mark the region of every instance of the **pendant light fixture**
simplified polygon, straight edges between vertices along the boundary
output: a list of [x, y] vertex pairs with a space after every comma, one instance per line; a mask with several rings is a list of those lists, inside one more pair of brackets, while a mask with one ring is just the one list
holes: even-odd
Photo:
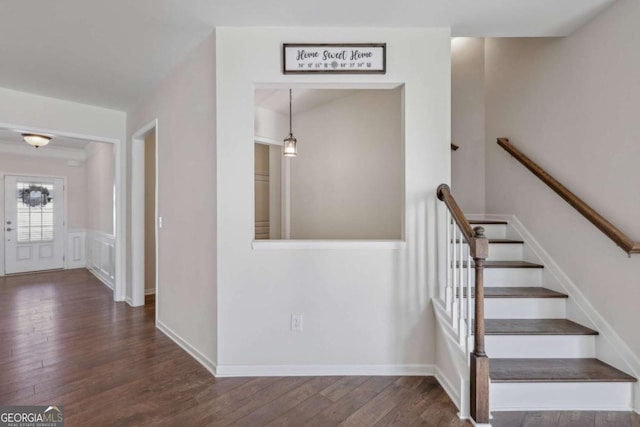
[[50, 142], [51, 138], [52, 137], [41, 135], [24, 133], [26, 134], [22, 134], [23, 140], [32, 146], [36, 148], [38, 148], [46, 145]]
[[297, 142], [296, 138], [292, 135], [292, 91], [293, 90], [289, 89], [289, 119], [290, 131], [288, 136], [284, 140], [283, 148], [283, 152], [284, 156], [289, 157], [295, 157], [297, 154], [297, 145], [296, 147]]

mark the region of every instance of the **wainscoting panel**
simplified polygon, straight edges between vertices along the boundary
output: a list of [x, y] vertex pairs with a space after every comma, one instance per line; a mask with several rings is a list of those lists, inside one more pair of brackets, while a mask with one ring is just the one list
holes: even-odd
[[66, 269], [85, 268], [87, 264], [86, 259], [86, 232], [83, 230], [69, 230], [67, 233], [67, 244], [65, 253], [66, 261]]
[[109, 287], [113, 290], [115, 282], [115, 236], [93, 231], [87, 232], [87, 268], [98, 278]]

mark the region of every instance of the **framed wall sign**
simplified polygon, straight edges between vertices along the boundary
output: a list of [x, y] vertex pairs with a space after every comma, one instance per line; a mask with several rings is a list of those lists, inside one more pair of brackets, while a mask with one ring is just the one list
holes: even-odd
[[283, 45], [283, 74], [329, 73], [358, 74], [386, 74], [386, 43], [358, 44], [312, 44], [291, 43]]

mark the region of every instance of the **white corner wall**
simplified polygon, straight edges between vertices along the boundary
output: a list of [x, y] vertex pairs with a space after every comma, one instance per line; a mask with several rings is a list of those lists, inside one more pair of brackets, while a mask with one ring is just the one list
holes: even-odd
[[486, 47], [487, 101], [487, 187], [486, 200], [488, 213], [514, 213], [568, 275], [595, 308], [627, 343], [636, 356], [640, 356], [640, 335], [638, 331], [638, 302], [640, 298], [640, 255], [629, 257], [611, 241], [498, 146], [495, 142], [497, 137], [505, 137], [632, 238], [640, 241], [640, 200], [638, 196], [640, 147], [640, 122], [637, 117], [640, 106], [640, 58], [637, 48], [640, 31], [636, 18], [640, 15], [640, 3], [634, 0], [619, 0], [591, 22], [569, 37], [562, 39], [488, 39]]
[[[217, 105], [218, 234], [218, 373], [222, 375], [369, 373], [431, 373], [435, 359], [435, 322], [428, 292], [436, 280], [435, 227], [436, 186], [450, 179], [450, 35], [448, 29], [240, 28], [219, 28], [216, 32], [217, 48]], [[273, 83], [282, 87], [349, 87], [382, 88], [405, 84], [404, 102], [405, 168], [405, 205], [406, 243], [399, 249], [353, 249], [252, 251], [253, 229], [253, 180], [254, 86]], [[387, 75], [282, 75], [280, 48], [283, 42], [387, 42]], [[304, 315], [303, 332], [290, 332], [290, 317], [292, 313]]]
[[[128, 133], [130, 137], [153, 120], [158, 119], [157, 147], [158, 163], [158, 209], [163, 221], [163, 228], [159, 230], [158, 241], [159, 250], [158, 267], [157, 326], [187, 350], [210, 370], [215, 371], [217, 338], [216, 247], [217, 200], [216, 153], [216, 57], [215, 34], [212, 33], [189, 53], [153, 91], [128, 112]], [[253, 148], [253, 129], [250, 128], [250, 143]], [[225, 108], [235, 108], [232, 101]], [[252, 124], [252, 112], [248, 122]]]
[[454, 37], [451, 42], [452, 79], [451, 84], [451, 121], [452, 142], [461, 148], [451, 154], [452, 192], [465, 214], [485, 213], [485, 81], [484, 58], [485, 42], [483, 38]]
[[290, 161], [291, 211], [291, 239], [402, 239], [403, 190], [402, 87], [391, 90], [369, 90], [359, 91], [294, 115], [294, 133], [298, 141], [298, 156]]

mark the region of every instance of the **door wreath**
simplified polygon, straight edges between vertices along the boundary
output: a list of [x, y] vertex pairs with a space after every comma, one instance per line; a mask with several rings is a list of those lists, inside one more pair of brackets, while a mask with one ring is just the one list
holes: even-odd
[[46, 206], [52, 199], [49, 191], [46, 187], [42, 186], [35, 185], [31, 185], [27, 188], [19, 189], [19, 196], [22, 202], [29, 207], [33, 207]]

